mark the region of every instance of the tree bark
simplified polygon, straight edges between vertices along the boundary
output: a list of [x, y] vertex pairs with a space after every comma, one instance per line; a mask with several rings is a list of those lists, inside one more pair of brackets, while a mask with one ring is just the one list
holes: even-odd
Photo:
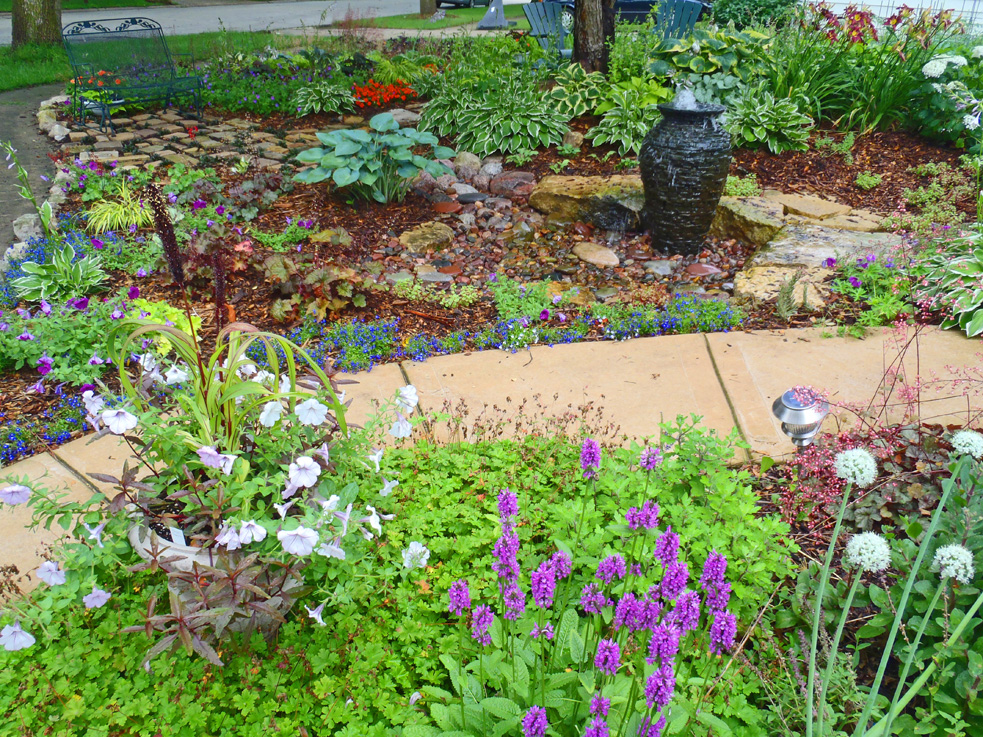
[[598, 71], [604, 73], [608, 71], [609, 49], [608, 44], [614, 37], [614, 23], [615, 19], [614, 0], [576, 0], [575, 7], [574, 50], [574, 58], [588, 72]]
[[419, 6], [420, 8], [420, 16], [431, 16], [437, 11], [436, 0], [420, 0]]
[[27, 43], [50, 44], [60, 44], [62, 40], [61, 35], [61, 0], [13, 0], [12, 9], [12, 49]]

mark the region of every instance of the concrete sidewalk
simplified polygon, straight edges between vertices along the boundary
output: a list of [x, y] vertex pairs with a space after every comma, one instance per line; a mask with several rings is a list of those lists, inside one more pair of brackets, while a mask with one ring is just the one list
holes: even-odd
[[[534, 348], [514, 354], [496, 351], [438, 357], [422, 363], [389, 364], [352, 377], [360, 383], [345, 387], [352, 403], [348, 419], [360, 425], [407, 383], [417, 386], [423, 415], [449, 410], [461, 420], [460, 434], [471, 438], [475, 426], [494, 421], [507, 434], [529, 434], [532, 419], [549, 417], [581, 418], [588, 404], [601, 412], [601, 420], [620, 426], [620, 432], [634, 440], [656, 435], [659, 422], [692, 413], [702, 416], [702, 424], [725, 436], [736, 428], [758, 455], [789, 456], [793, 448], [769, 409], [775, 398], [794, 385], [808, 385], [826, 391], [836, 406], [856, 405], [873, 417], [883, 407], [890, 421], [902, 419], [897, 386], [885, 395], [880, 389], [886, 368], [904, 371], [910, 384], [919, 374], [926, 383], [920, 412], [923, 421], [952, 425], [978, 424], [983, 410], [983, 396], [970, 396], [951, 382], [957, 373], [983, 393], [983, 345], [956, 332], [927, 329], [900, 359], [896, 339], [886, 331], [877, 331], [865, 340], [825, 337], [822, 329], [676, 336]], [[130, 453], [120, 439], [110, 436], [94, 441], [83, 438], [0, 470], [0, 476], [66, 491], [72, 499], [84, 500], [103, 485], [88, 478], [88, 472], [117, 473]], [[56, 537], [53, 533], [34, 534], [27, 529], [29, 515], [23, 507], [6, 508], [0, 516], [0, 565], [16, 565], [21, 574], [35, 570], [44, 547]], [[861, 421], [849, 411], [836, 409], [823, 428], [828, 431]], [[443, 424], [433, 430], [437, 441], [452, 439]]]

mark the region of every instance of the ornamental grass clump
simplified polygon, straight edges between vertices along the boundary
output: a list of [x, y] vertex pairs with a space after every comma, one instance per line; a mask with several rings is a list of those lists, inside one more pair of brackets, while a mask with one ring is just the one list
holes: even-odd
[[[715, 551], [709, 552], [698, 580], [693, 580], [677, 534], [669, 526], [659, 530], [659, 504], [643, 496], [609, 527], [620, 532], [620, 550], [611, 550], [595, 563], [580, 547], [582, 529], [572, 547], [557, 543], [557, 548], [525, 575], [520, 563], [522, 519], [517, 494], [505, 488], [498, 496], [500, 535], [494, 545], [492, 568], [498, 580], [488, 586], [459, 579], [450, 585], [448, 611], [458, 619], [459, 655], [442, 654], [455, 694], [436, 688], [427, 689], [436, 700], [431, 713], [438, 726], [427, 734], [453, 731], [457, 734], [542, 736], [546, 734], [596, 737], [619, 734], [659, 737], [670, 720], [709, 726], [719, 723], [703, 701], [704, 691], [693, 702], [687, 688], [693, 676], [711, 680], [713, 674], [693, 669], [690, 656], [710, 652], [703, 669], [733, 648], [738, 624], [728, 607], [732, 589], [726, 578], [727, 558]], [[596, 487], [602, 459], [599, 445], [589, 438], [582, 445], [580, 464], [582, 477]], [[648, 475], [663, 461], [659, 449], [646, 449], [639, 466]], [[472, 588], [492, 594], [487, 604], [472, 594]], [[582, 490], [581, 528], [590, 492]]]

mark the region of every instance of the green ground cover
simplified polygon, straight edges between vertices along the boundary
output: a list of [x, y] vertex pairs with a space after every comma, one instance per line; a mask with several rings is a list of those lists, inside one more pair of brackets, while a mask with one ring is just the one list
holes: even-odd
[[[369, 27], [414, 30], [438, 29], [476, 23], [483, 18], [488, 9], [484, 7], [467, 8], [461, 7], [457, 8], [445, 7], [445, 19], [435, 22], [429, 22], [429, 16], [422, 16], [418, 13], [373, 18], [356, 21]], [[525, 18], [521, 5], [506, 5], [505, 10], [506, 18], [517, 21], [517, 25], [512, 28], [515, 30], [530, 30], [528, 22]]]

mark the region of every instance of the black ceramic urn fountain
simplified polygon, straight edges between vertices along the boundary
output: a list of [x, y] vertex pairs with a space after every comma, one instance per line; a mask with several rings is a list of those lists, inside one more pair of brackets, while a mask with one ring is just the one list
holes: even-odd
[[641, 147], [639, 159], [645, 199], [641, 222], [651, 236], [653, 249], [671, 254], [693, 255], [701, 250], [725, 184], [731, 159], [731, 137], [717, 119], [727, 109], [721, 105], [698, 103], [690, 90], [682, 88], [671, 103], [658, 106], [663, 116], [647, 135]]

